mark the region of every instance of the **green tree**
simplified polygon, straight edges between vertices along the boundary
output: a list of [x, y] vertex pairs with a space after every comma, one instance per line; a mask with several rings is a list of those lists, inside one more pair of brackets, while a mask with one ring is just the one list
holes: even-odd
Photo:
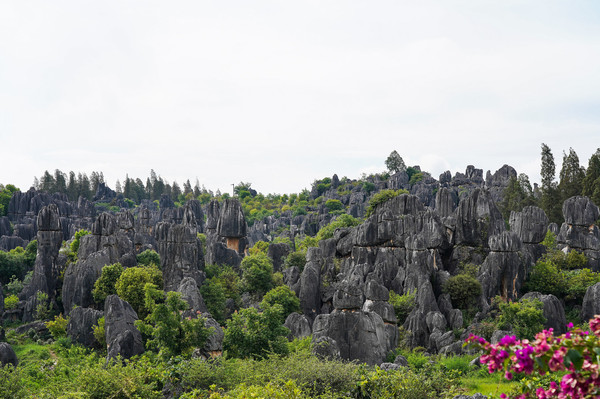
[[283, 308], [277, 304], [272, 306], [268, 306], [261, 312], [255, 308], [247, 308], [233, 314], [231, 319], [227, 321], [227, 326], [225, 333], [223, 344], [224, 349], [228, 357], [242, 358], [264, 358], [270, 352], [281, 354], [286, 354], [288, 349], [286, 336], [290, 333], [281, 323]]
[[343, 204], [340, 200], [334, 199], [330, 199], [325, 202], [325, 206], [328, 210], [328, 212], [339, 211], [337, 210], [342, 210], [345, 208]]
[[401, 194], [408, 194], [408, 191], [402, 189], [398, 190], [394, 190], [386, 189], [387, 190], [382, 190], [376, 194], [371, 197], [365, 216], [368, 217], [372, 215], [378, 206]]
[[553, 155], [550, 149], [546, 144], [542, 143], [541, 162], [541, 194], [541, 208], [544, 210], [550, 221], [560, 224], [562, 223], [562, 205], [560, 193], [556, 183], [554, 182], [555, 174], [555, 164]]
[[11, 184], [8, 184], [4, 187], [0, 186], [0, 216], [6, 216], [8, 211], [8, 206], [12, 197], [15, 192], [20, 191], [18, 188]]
[[226, 303], [226, 299], [225, 289], [217, 276], [215, 276], [204, 281], [200, 288], [200, 292], [207, 308], [213, 318], [221, 324], [224, 324], [225, 320]]
[[73, 241], [71, 243], [69, 248], [70, 250], [68, 256], [71, 262], [73, 262], [77, 261], [78, 251], [80, 244], [81, 237], [91, 234], [91, 232], [84, 229], [82, 229], [77, 231], [74, 235]]
[[267, 257], [264, 253], [257, 253], [259, 254], [246, 256], [241, 262], [242, 278], [242, 283], [246, 290], [246, 291], [262, 295], [272, 288], [272, 283], [273, 267], [271, 259]]
[[264, 295], [261, 305], [262, 309], [277, 304], [281, 305], [283, 310], [281, 323], [283, 323], [289, 314], [300, 311], [300, 301], [294, 292], [286, 285], [281, 285], [272, 289]]
[[509, 219], [511, 211], [520, 212], [525, 206], [532, 205], [535, 203], [529, 182], [526, 175], [520, 175], [518, 179], [514, 177], [510, 177], [508, 186], [504, 189], [502, 201], [498, 205], [505, 220]]
[[598, 148], [594, 154], [590, 157], [586, 171], [586, 174], [583, 180], [582, 187], [582, 195], [588, 196], [596, 205], [600, 205], [600, 148]]
[[150, 266], [154, 266], [160, 269], [161, 263], [160, 256], [155, 250], [147, 249], [136, 256], [137, 261], [139, 265]]
[[406, 169], [406, 166], [404, 161], [397, 151], [393, 150], [388, 157], [385, 162], [386, 167], [390, 173], [395, 173], [407, 170]]
[[102, 268], [101, 276], [96, 281], [92, 293], [95, 301], [99, 304], [103, 303], [107, 296], [114, 294], [117, 294], [116, 284], [124, 270], [120, 263], [114, 263], [116, 264], [107, 265]]
[[208, 338], [212, 334], [212, 330], [205, 327], [205, 319], [201, 317], [184, 317], [183, 312], [188, 309], [188, 305], [181, 297], [181, 293], [172, 291], [165, 294], [153, 284], [147, 283], [144, 288], [145, 298], [145, 307], [149, 310], [149, 314], [143, 321], [139, 320], [135, 323], [142, 333], [151, 338], [146, 341], [146, 348], [157, 351], [163, 358], [169, 359], [174, 356], [190, 357], [194, 348], [202, 348]]
[[449, 294], [453, 305], [460, 309], [469, 309], [473, 307], [477, 298], [482, 292], [482, 288], [480, 282], [474, 277], [468, 274], [458, 274], [458, 275], [450, 277], [443, 286], [443, 291]]
[[388, 302], [394, 307], [395, 314], [398, 320], [398, 325], [402, 325], [405, 321], [408, 316], [413, 309], [415, 305], [415, 293], [408, 292], [402, 295], [397, 294], [394, 291], [390, 290], [389, 294], [389, 298]]
[[560, 182], [558, 186], [561, 193], [561, 197], [563, 201], [569, 198], [577, 195], [581, 195], [583, 187], [583, 182], [585, 175], [585, 169], [580, 166], [579, 159], [575, 151], [571, 147], [568, 154], [564, 153], [563, 156], [563, 162], [560, 174]]
[[145, 317], [148, 313], [149, 309], [145, 305], [145, 293], [144, 288], [147, 283], [151, 283], [162, 289], [162, 273], [157, 268], [151, 267], [129, 267], [122, 272], [115, 284], [116, 291], [119, 297], [128, 302], [137, 313], [140, 318]]

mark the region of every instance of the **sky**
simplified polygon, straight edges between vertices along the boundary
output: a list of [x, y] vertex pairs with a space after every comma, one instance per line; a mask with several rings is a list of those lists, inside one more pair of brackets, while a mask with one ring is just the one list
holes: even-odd
[[229, 191], [232, 183], [249, 182], [261, 193], [294, 193], [310, 187], [314, 180], [333, 175], [352, 177], [385, 171], [385, 159], [395, 149], [408, 165], [418, 165], [437, 179], [445, 170], [464, 173], [468, 164], [492, 173], [507, 163], [539, 183], [541, 142], [553, 149], [558, 175], [564, 150], [575, 149], [584, 167], [600, 143], [600, 3], [596, 1], [429, 0], [403, 1], [306, 0], [302, 1], [43, 1], [0, 2], [0, 183], [11, 183], [25, 190], [46, 171], [102, 172], [110, 187], [127, 176], [146, 180], [152, 170], [169, 182], [198, 181], [210, 190]]

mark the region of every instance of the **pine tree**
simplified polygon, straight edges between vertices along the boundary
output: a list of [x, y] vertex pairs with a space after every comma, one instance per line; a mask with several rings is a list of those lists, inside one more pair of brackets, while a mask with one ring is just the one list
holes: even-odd
[[588, 167], [582, 184], [583, 188], [582, 191], [582, 195], [588, 196], [595, 204], [600, 206], [600, 148], [598, 148], [594, 154], [590, 158], [588, 163]]
[[542, 143], [541, 162], [541, 179], [542, 185], [541, 190], [542, 194], [541, 199], [541, 207], [545, 212], [551, 222], [561, 224], [563, 219], [562, 212], [562, 203], [559, 190], [555, 181], [554, 183], [555, 173], [555, 166], [553, 154], [550, 149], [546, 144]]
[[558, 186], [561, 196], [562, 201], [574, 196], [581, 195], [583, 186], [583, 180], [585, 176], [585, 169], [580, 166], [579, 159], [575, 151], [570, 147], [568, 155], [563, 152], [563, 162], [560, 174], [560, 182]]

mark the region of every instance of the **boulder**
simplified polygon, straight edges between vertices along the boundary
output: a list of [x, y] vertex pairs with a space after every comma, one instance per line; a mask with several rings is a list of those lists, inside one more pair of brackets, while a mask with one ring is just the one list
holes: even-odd
[[535, 299], [540, 300], [543, 304], [543, 315], [546, 319], [546, 322], [544, 326], [545, 329], [553, 328], [555, 334], [562, 334], [568, 332], [566, 327], [567, 323], [564, 308], [560, 300], [555, 296], [551, 294], [545, 295], [538, 292], [529, 292], [522, 297], [520, 301], [527, 299]]
[[341, 358], [341, 353], [338, 345], [336, 341], [329, 337], [325, 336], [321, 336], [315, 339], [314, 335], [312, 340], [313, 346], [312, 352], [320, 358], [325, 359], [332, 360]]
[[93, 333], [93, 327], [98, 325], [98, 321], [104, 314], [104, 312], [89, 308], [77, 307], [72, 310], [69, 317], [69, 321], [67, 325], [67, 335], [71, 340], [89, 348], [95, 347], [99, 344]]
[[307, 317], [298, 313], [294, 312], [287, 316], [285, 321], [284, 326], [290, 330], [290, 334], [288, 336], [288, 340], [292, 341], [294, 339], [301, 339], [311, 335], [312, 331], [311, 329], [310, 322]]
[[582, 320], [586, 321], [592, 318], [597, 314], [600, 314], [600, 283], [596, 283], [596, 284], [587, 288], [583, 301], [580, 315]]
[[195, 311], [199, 311], [203, 313], [207, 312], [207, 309], [199, 290], [196, 282], [193, 278], [189, 277], [185, 277], [181, 282], [177, 290], [179, 292], [182, 294], [182, 299], [187, 302], [191, 310]]
[[116, 295], [111, 295], [106, 298], [104, 311], [105, 315], [105, 325], [107, 348], [107, 360], [114, 359], [119, 356], [126, 359], [144, 352], [144, 348], [141, 334], [134, 323], [139, 318], [129, 303], [121, 299]]
[[203, 350], [207, 356], [213, 357], [221, 355], [223, 349], [223, 345], [224, 333], [223, 329], [216, 320], [206, 314], [205, 316], [207, 316], [205, 322], [205, 327], [212, 328], [212, 334], [208, 338], [204, 346]]
[[65, 314], [69, 315], [73, 306], [88, 307], [95, 303], [92, 293], [96, 280], [100, 277], [104, 266], [111, 264], [111, 257], [108, 249], [104, 249], [90, 254], [86, 259], [70, 264], [64, 274], [63, 290], [62, 297]]
[[583, 226], [589, 226], [596, 223], [600, 216], [600, 209], [587, 197], [579, 196], [575, 196], [564, 201], [562, 209], [565, 223], [572, 225]]
[[313, 343], [318, 344], [323, 339], [335, 341], [341, 358], [347, 360], [357, 360], [371, 365], [382, 364], [389, 349], [384, 329], [383, 319], [375, 313], [370, 312], [339, 310], [335, 309], [331, 314], [320, 314], [315, 320], [313, 327]]
[[516, 300], [519, 296], [521, 288], [526, 276], [526, 267], [518, 251], [521, 245], [520, 239], [512, 232], [504, 232], [498, 235], [490, 237], [490, 247], [493, 249], [486, 258], [480, 268], [478, 279], [481, 283], [484, 298], [490, 300], [497, 295], [510, 300]]
[[4, 367], [6, 364], [12, 364], [15, 368], [18, 364], [18, 360], [16, 354], [11, 345], [6, 342], [0, 342], [0, 366]]
[[284, 263], [285, 259], [292, 251], [289, 245], [285, 243], [271, 243], [268, 248], [267, 256], [273, 261], [273, 266], [274, 272], [281, 271]]

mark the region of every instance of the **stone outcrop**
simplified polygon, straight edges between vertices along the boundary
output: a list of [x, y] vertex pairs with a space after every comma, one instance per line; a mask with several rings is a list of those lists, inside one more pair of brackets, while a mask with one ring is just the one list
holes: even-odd
[[597, 225], [595, 224], [600, 216], [600, 209], [587, 197], [576, 196], [568, 199], [563, 203], [563, 215], [565, 220], [560, 229], [557, 239], [558, 246], [565, 251], [576, 250], [585, 254], [588, 259], [588, 264], [591, 269], [595, 271], [600, 271], [600, 231]]
[[111, 295], [106, 298], [104, 311], [105, 317], [105, 328], [107, 347], [107, 360], [114, 359], [120, 356], [122, 359], [127, 359], [144, 352], [144, 348], [140, 331], [137, 328], [134, 323], [139, 317], [128, 302], [120, 299], [117, 295]]
[[488, 301], [497, 295], [510, 300], [517, 300], [520, 294], [520, 291], [525, 278], [526, 270], [525, 266], [519, 254], [521, 249], [522, 243], [518, 236], [512, 232], [503, 232], [503, 233], [489, 237], [489, 244], [490, 252], [481, 266], [479, 273], [478, 278], [482, 285], [483, 297]]
[[119, 262], [125, 267], [135, 266], [136, 262], [132, 240], [128, 237], [133, 237], [133, 221], [130, 214], [126, 213], [118, 217], [108, 213], [102, 213], [93, 224], [91, 234], [81, 237], [78, 253], [78, 261], [69, 265], [64, 274], [63, 291], [62, 296], [65, 313], [69, 314], [73, 306], [88, 307], [94, 304], [92, 292], [95, 281], [100, 277], [103, 266]]
[[11, 345], [6, 342], [0, 342], [0, 366], [4, 367], [5, 365], [10, 364], [16, 367], [18, 364], [18, 360], [16, 354]]
[[19, 296], [19, 298], [26, 301], [25, 310], [23, 316], [23, 321], [32, 321], [37, 303], [37, 292], [45, 293], [48, 297], [49, 304], [55, 303], [56, 297], [57, 283], [59, 272], [59, 251], [62, 244], [63, 237], [62, 226], [60, 220], [60, 214], [57, 206], [52, 204], [41, 209], [37, 217], [38, 232], [37, 237], [38, 242], [36, 259], [31, 283], [25, 287]]
[[93, 327], [98, 325], [98, 321], [104, 314], [104, 312], [89, 308], [77, 307], [71, 311], [68, 324], [67, 325], [67, 336], [74, 342], [76, 342], [88, 348], [97, 347], [99, 344], [93, 333]]
[[456, 222], [456, 227], [454, 237], [455, 244], [476, 247], [487, 246], [489, 237], [502, 233], [505, 230], [504, 221], [489, 192], [479, 189], [475, 189], [469, 197], [460, 201], [457, 209]]
[[600, 283], [596, 283], [596, 284], [592, 286], [587, 288], [583, 301], [580, 316], [582, 320], [586, 321], [592, 318], [597, 314], [600, 314]]
[[186, 301], [193, 312], [197, 312], [198, 311], [203, 313], [207, 312], [207, 309], [201, 294], [200, 293], [196, 281], [191, 277], [184, 277], [176, 290], [182, 294], [182, 299]]
[[299, 313], [293, 312], [286, 319], [283, 325], [291, 331], [287, 338], [291, 341], [294, 339], [301, 339], [310, 336], [312, 332], [310, 323], [307, 317]]
[[165, 291], [176, 291], [184, 278], [189, 277], [193, 279], [197, 285], [201, 284], [203, 280], [204, 259], [202, 250], [202, 246], [193, 228], [186, 224], [177, 225], [165, 222], [161, 222], [156, 226], [155, 235], [161, 260], [161, 268], [163, 272], [164, 286]]

